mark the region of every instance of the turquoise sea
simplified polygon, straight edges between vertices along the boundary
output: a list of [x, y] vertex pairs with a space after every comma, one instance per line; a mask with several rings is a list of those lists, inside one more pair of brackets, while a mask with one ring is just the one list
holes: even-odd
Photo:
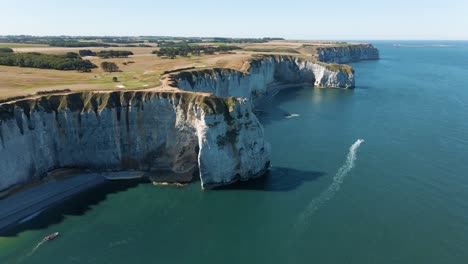
[[[370, 41], [380, 49], [382, 60], [354, 63], [357, 87], [353, 90], [325, 89], [299, 87], [281, 91], [259, 114], [268, 140], [272, 146], [272, 169], [268, 176], [262, 179], [215, 191], [200, 191], [199, 182], [182, 189], [155, 187], [150, 184], [118, 182], [92, 189], [45, 212], [33, 220], [0, 237], [0, 263], [287, 263], [468, 263], [468, 42], [434, 41]], [[59, 238], [34, 249], [43, 236], [56, 231], [62, 233]]]

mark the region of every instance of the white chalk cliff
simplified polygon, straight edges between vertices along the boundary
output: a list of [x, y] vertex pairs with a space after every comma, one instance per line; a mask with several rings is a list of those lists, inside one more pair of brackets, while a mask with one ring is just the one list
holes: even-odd
[[317, 59], [322, 62], [329, 63], [340, 63], [340, 64], [360, 61], [365, 60], [375, 60], [379, 59], [379, 50], [370, 44], [362, 44], [358, 45], [348, 45], [341, 47], [326, 47], [317, 49]]
[[244, 72], [228, 69], [212, 69], [181, 72], [172, 76], [175, 86], [183, 90], [197, 92], [208, 92], [220, 97], [227, 97], [231, 96], [243, 98], [253, 99], [265, 93], [268, 88], [278, 85], [285, 84], [293, 84], [308, 83], [317, 87], [336, 88], [350, 88], [354, 87], [354, 72], [348, 68], [340, 69], [334, 69], [327, 65], [313, 62], [289, 56], [266, 56], [264, 57], [250, 61], [250, 66], [246, 72]]
[[[243, 71], [228, 69], [211, 69], [179, 72], [171, 75], [173, 85], [185, 91], [170, 92], [141, 91], [72, 93], [57, 95], [46, 95], [0, 103], [0, 192], [44, 177], [51, 170], [67, 167], [89, 169], [95, 171], [116, 171], [135, 170], [149, 172], [163, 171], [199, 177], [202, 187], [213, 187], [260, 176], [268, 170], [270, 154], [269, 144], [265, 142], [263, 129], [252, 109], [252, 102], [266, 93], [270, 88], [288, 84], [308, 83], [317, 87], [336, 88], [354, 88], [354, 72], [351, 67], [314, 62], [289, 56], [263, 56], [250, 60]], [[208, 92], [212, 95], [201, 94], [197, 92]]]
[[66, 95], [45, 96], [34, 99], [27, 99], [0, 105], [0, 190], [5, 190], [13, 186], [24, 184], [41, 177], [51, 170], [64, 167], [75, 167], [103, 171], [135, 170], [150, 171], [162, 170], [185, 174], [198, 173], [203, 187], [209, 187], [226, 184], [239, 180], [245, 180], [264, 174], [269, 166], [269, 146], [263, 139], [263, 128], [251, 110], [251, 106], [244, 99], [222, 98], [191, 93], [125, 92], [113, 92], [111, 93], [74, 93]]

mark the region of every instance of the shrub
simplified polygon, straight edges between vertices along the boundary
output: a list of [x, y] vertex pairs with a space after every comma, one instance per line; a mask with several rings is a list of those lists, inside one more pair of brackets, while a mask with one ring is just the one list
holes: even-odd
[[80, 58], [79, 54], [72, 52], [67, 52], [65, 56], [70, 59], [78, 59]]
[[96, 52], [94, 52], [90, 50], [79, 50], [79, 55], [83, 57], [86, 56], [96, 56]]
[[13, 53], [13, 50], [10, 48], [5, 48], [7, 47], [3, 48], [0, 48], [0, 53]]
[[101, 64], [101, 68], [106, 72], [115, 72], [119, 71], [119, 68], [115, 63], [111, 62], [102, 62]]

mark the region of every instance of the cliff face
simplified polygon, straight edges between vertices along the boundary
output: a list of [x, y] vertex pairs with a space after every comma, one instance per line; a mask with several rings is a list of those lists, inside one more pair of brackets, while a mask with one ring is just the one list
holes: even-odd
[[267, 89], [275, 85], [308, 83], [319, 87], [350, 88], [354, 87], [354, 73], [352, 69], [348, 67], [334, 69], [327, 65], [323, 65], [300, 59], [287, 56], [271, 56], [250, 61], [250, 67], [246, 73], [229, 69], [219, 69], [181, 72], [173, 76], [174, 86], [186, 91], [203, 92], [208, 92], [220, 97], [227, 97], [231, 96], [252, 99], [266, 92]]
[[41, 177], [51, 170], [63, 167], [77, 167], [103, 171], [135, 170], [150, 171], [166, 170], [176, 173], [194, 173], [198, 171], [202, 187], [209, 187], [247, 179], [261, 175], [267, 170], [269, 161], [269, 146], [263, 139], [263, 129], [252, 111], [249, 103], [242, 99], [222, 98], [185, 93], [135, 92], [113, 92], [111, 93], [78, 93], [49, 96], [19, 101], [0, 105], [0, 190], [5, 190], [15, 185], [22, 184]]
[[[192, 175], [198, 173], [203, 188], [227, 184], [239, 180], [246, 180], [264, 174], [269, 167], [270, 146], [264, 141], [263, 128], [253, 113], [251, 103], [274, 87], [290, 84], [312, 84], [319, 87], [354, 88], [354, 72], [351, 67], [344, 65], [317, 63], [289, 56], [264, 56], [250, 61], [246, 71], [241, 72], [229, 69], [216, 69], [180, 72], [171, 76], [174, 86], [190, 92], [156, 92], [152, 91], [95, 93], [75, 93], [45, 96], [0, 104], [0, 191], [38, 179], [57, 168], [74, 167], [102, 171], [116, 171], [135, 170], [152, 172], [165, 171], [177, 174]], [[319, 54], [323, 61], [342, 63], [357, 60], [378, 58], [378, 51], [371, 47], [349, 50], [321, 50]], [[207, 92], [214, 95], [197, 94], [192, 92]]]
[[360, 45], [357, 45], [341, 47], [333, 47], [317, 48], [317, 59], [322, 62], [329, 63], [338, 63], [342, 64], [346, 63], [355, 62], [362, 60], [375, 60], [379, 59], [379, 50], [370, 44], [364, 44]]

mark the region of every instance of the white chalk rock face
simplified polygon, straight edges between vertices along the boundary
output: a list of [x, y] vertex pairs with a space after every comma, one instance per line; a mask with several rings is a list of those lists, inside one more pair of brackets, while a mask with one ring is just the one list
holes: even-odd
[[308, 61], [300, 61], [300, 59], [297, 63], [300, 67], [301, 71], [305, 72], [309, 71], [313, 73], [314, 79], [314, 86], [318, 87], [327, 88], [354, 88], [355, 85], [354, 72], [352, 69], [348, 71], [342, 70], [335, 70], [331, 69], [325, 65], [320, 64], [316, 64]]
[[189, 174], [194, 175], [198, 172], [203, 187], [209, 187], [231, 183], [237, 180], [244, 180], [264, 174], [269, 166], [269, 147], [263, 138], [263, 130], [256, 116], [252, 113], [250, 104], [244, 100], [231, 98], [226, 99], [189, 93], [121, 92], [110, 93], [79, 93], [44, 97], [0, 105], [0, 191], [41, 178], [54, 168], [73, 167], [102, 171], [136, 170], [145, 171], [167, 171], [177, 174]]
[[243, 181], [263, 175], [269, 167], [269, 161], [270, 149], [269, 144], [264, 141], [263, 128], [260, 123], [251, 110], [251, 106], [244, 100], [240, 100], [233, 111], [215, 115], [208, 115], [202, 114], [201, 118], [197, 119], [197, 129], [200, 149], [199, 160], [199, 164], [202, 186], [211, 186], [215, 187], [221, 185], [229, 184], [239, 180]]
[[[62, 95], [52, 95], [0, 104], [0, 191], [39, 179], [52, 170], [67, 167], [88, 169], [96, 171], [120, 171], [133, 170], [149, 172], [167, 171], [175, 175], [195, 176], [199, 177], [203, 188], [217, 186], [261, 176], [269, 169], [270, 147], [264, 140], [263, 128], [252, 111], [252, 103], [273, 88], [284, 85], [305, 84], [328, 88], [354, 88], [354, 73], [351, 67], [342, 65], [328, 65], [321, 62], [313, 62], [289, 56], [264, 56], [249, 61], [249, 66], [244, 72], [227, 69], [215, 69], [180, 72], [171, 76], [174, 86], [190, 92], [142, 92], [74, 93]], [[340, 62], [376, 56], [372, 51], [333, 51], [329, 54], [327, 50], [318, 54], [326, 61]], [[207, 92], [213, 94], [209, 96], [195, 92]]]
[[331, 88], [353, 88], [355, 84], [354, 81], [354, 73], [351, 68], [335, 69], [328, 65], [314, 63], [309, 61], [287, 56], [267, 56], [263, 58], [250, 61], [250, 67], [247, 72], [242, 72], [230, 69], [212, 69], [181, 72], [173, 75], [174, 85], [182, 90], [198, 92], [208, 92], [220, 97], [227, 97], [231, 96], [252, 99], [259, 97], [266, 92], [268, 88], [283, 84], [298, 84], [305, 83], [312, 84], [318, 87]]
[[329, 63], [338, 63], [342, 64], [346, 63], [355, 62], [363, 60], [379, 60], [379, 50], [370, 44], [359, 44], [361, 45], [356, 45], [340, 47], [326, 47], [317, 49], [317, 59], [322, 62]]

